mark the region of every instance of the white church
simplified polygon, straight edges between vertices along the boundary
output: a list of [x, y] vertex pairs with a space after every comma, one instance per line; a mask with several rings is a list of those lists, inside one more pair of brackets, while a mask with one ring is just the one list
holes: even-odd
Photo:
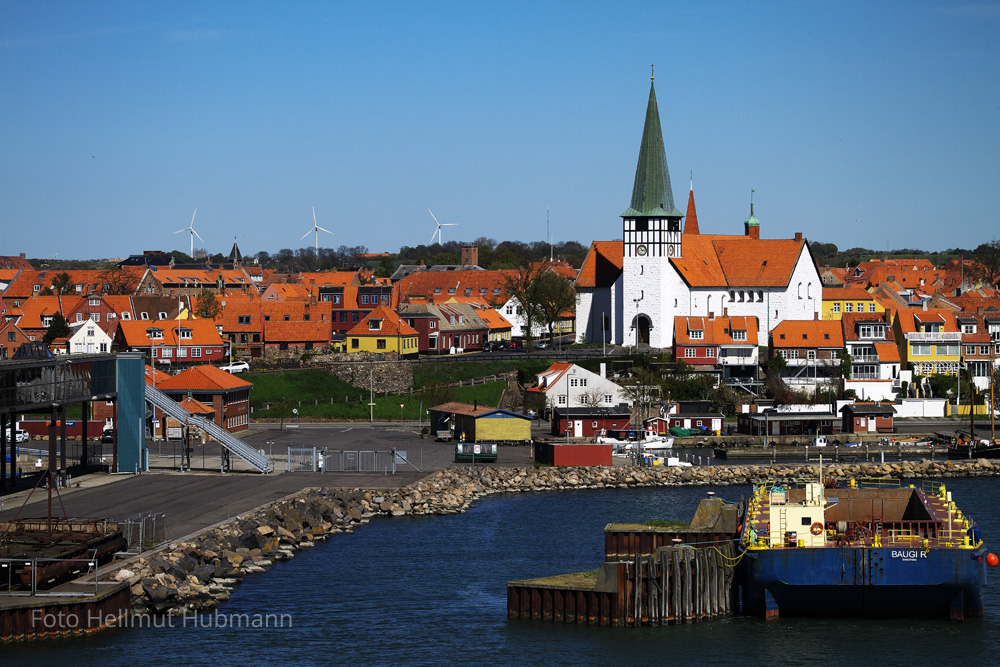
[[760, 223], [751, 212], [742, 235], [710, 235], [699, 232], [692, 188], [685, 217], [674, 204], [655, 94], [652, 83], [630, 206], [622, 213], [622, 241], [593, 241], [577, 280], [576, 329], [579, 341], [666, 349], [672, 347], [674, 316], [757, 316], [759, 324], [758, 339], [765, 345], [770, 330], [784, 320], [812, 320], [820, 317], [822, 297], [821, 280], [806, 242], [798, 232], [793, 239], [760, 239]]

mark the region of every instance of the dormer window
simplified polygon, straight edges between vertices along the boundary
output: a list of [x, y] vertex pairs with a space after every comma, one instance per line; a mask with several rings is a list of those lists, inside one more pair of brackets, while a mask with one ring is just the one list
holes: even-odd
[[99, 306], [100, 304], [100, 300], [98, 299], [89, 299], [88, 301], [88, 305], [93, 307], [94, 306]]
[[192, 330], [185, 328], [178, 328], [177, 331], [179, 339], [184, 340], [190, 340], [192, 337]]
[[381, 330], [382, 320], [378, 319], [369, 319], [369, 330], [374, 331]]
[[158, 319], [163, 320], [167, 319], [167, 313], [164, 311], [160, 311], [158, 314]]
[[689, 337], [693, 340], [699, 340], [704, 338], [704, 330], [689, 330]]
[[976, 333], [976, 324], [962, 324], [962, 334], [972, 334]]
[[732, 339], [735, 341], [739, 340], [742, 341], [747, 341], [747, 331], [743, 330], [732, 330]]
[[47, 327], [51, 326], [53, 317], [54, 316], [48, 315], [42, 317], [42, 326]]
[[148, 335], [151, 340], [163, 340], [163, 329], [154, 328], [152, 329], [148, 329], [147, 332]]

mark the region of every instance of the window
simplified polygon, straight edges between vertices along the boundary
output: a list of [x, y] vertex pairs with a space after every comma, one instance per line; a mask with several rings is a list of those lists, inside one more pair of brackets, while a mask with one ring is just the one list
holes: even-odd
[[93, 327], [89, 327], [88, 326], [86, 335], [89, 337], [93, 337], [95, 334], [95, 330]]
[[369, 319], [369, 330], [374, 331], [381, 330], [381, 319]]
[[494, 288], [493, 289], [493, 294], [494, 296], [498, 296], [500, 293], [500, 288], [496, 287]]
[[177, 329], [179, 339], [188, 340], [192, 339], [192, 330], [184, 328]]
[[202, 351], [200, 347], [192, 347], [194, 348], [190, 348], [191, 357], [194, 358], [200, 358], [202, 355]]
[[114, 319], [116, 318], [116, 314], [114, 312], [110, 312], [107, 314], [107, 318], [109, 321]]
[[710, 347], [706, 349], [706, 356], [710, 358], [715, 358], [716, 354], [715, 353], [715, 348], [711, 347]]
[[508, 316], [513, 314], [513, 307], [512, 305], [507, 305], [509, 306], [506, 306], [505, 312]]
[[282, 318], [283, 321], [290, 321], [290, 316], [289, 314], [285, 314]]
[[92, 313], [91, 316], [94, 322], [100, 322], [101, 317], [100, 313]]
[[339, 315], [339, 321], [345, 324], [348, 320], [348, 314], [349, 313], [341, 311]]
[[354, 349], [358, 349], [359, 347], [359, 339], [357, 338], [352, 338], [351, 341], [351, 348]]
[[147, 312], [141, 312], [140, 315], [140, 319], [146, 321], [144, 320], [149, 320], [149, 316]]
[[853, 311], [853, 304], [849, 302], [845, 304], [845, 312], [850, 313], [854, 312]]
[[100, 344], [100, 352], [108, 352], [108, 345], [105, 341]]
[[91, 298], [93, 299], [88, 299], [88, 305], [91, 306], [99, 306], [100, 304], [100, 300], [95, 298]]
[[813, 362], [816, 358], [816, 351], [814, 350], [808, 350], [807, 353], [807, 359]]
[[368, 303], [368, 296], [366, 295], [361, 295], [361, 304], [363, 305], [367, 305]]
[[747, 341], [747, 333], [745, 330], [739, 331], [741, 330], [733, 330], [732, 333], [732, 340], [737, 341], [737, 340], [742, 341]]
[[912, 352], [913, 356], [931, 356], [931, 345], [927, 344], [912, 344]]
[[377, 339], [376, 344], [377, 349], [383, 350], [386, 349], [386, 339], [381, 338]]
[[788, 355], [787, 350], [786, 350], [783, 349], [778, 351], [778, 354], [782, 357], [780, 358], [787, 359]]
[[455, 293], [455, 289], [456, 288], [452, 287], [448, 289], [448, 294], [450, 295], [454, 295]]
[[580, 386], [582, 387], [586, 387], [587, 385], [587, 379], [585, 378], [580, 378]]
[[168, 347], [160, 348], [160, 354], [161, 358], [165, 358], [167, 359], [172, 358], [173, 354], [173, 349]]
[[131, 313], [126, 311], [121, 312], [121, 319], [124, 321], [130, 321], [131, 319]]
[[186, 358], [187, 356], [187, 348], [179, 348], [177, 352], [178, 359], [179, 358]]
[[8, 335], [8, 341], [13, 343], [16, 339], [16, 332], [14, 331], [9, 331], [7, 335]]
[[34, 284], [33, 287], [33, 291], [35, 291], [36, 292], [41, 290], [42, 286], [39, 284]]
[[841, 311], [841, 305], [838, 301], [833, 303], [832, 312], [835, 313], [840, 313]]
[[689, 337], [694, 340], [704, 339], [704, 330], [689, 330]]
[[789, 350], [788, 357], [790, 359], [798, 359], [799, 357], [799, 351], [797, 350]]
[[83, 320], [83, 314], [81, 313], [76, 313], [75, 317], [75, 321], [78, 322], [82, 322]]
[[871, 313], [875, 313], [876, 311], [876, 303], [872, 302], [868, 304], [868, 312]]
[[567, 398], [566, 395], [559, 395], [557, 399], [557, 401], [558, 405], [562, 406], [566, 405]]
[[570, 378], [570, 386], [573, 387], [577, 387], [578, 385], [578, 378], [572, 377], [574, 378]]
[[958, 355], [960, 346], [957, 344], [939, 344], [936, 351], [937, 355], [941, 356], [948, 355]]
[[360, 320], [358, 312], [352, 312], [351, 315], [351, 322], [356, 323]]
[[158, 313], [158, 319], [163, 320], [167, 319], [167, 313], [163, 311], [162, 311]]
[[437, 324], [436, 320], [430, 320], [428, 326], [429, 329], [436, 329]]
[[53, 316], [43, 316], [42, 319], [42, 326], [47, 327], [51, 326], [52, 322]]
[[975, 324], [962, 324], [962, 333], [971, 334], [975, 333], [976, 328]]
[[967, 355], [971, 355], [975, 354], [975, 346], [971, 345], [967, 345], [966, 347], [965, 345], [965, 354]]
[[604, 403], [608, 405], [612, 404], [613, 399], [613, 395], [605, 395], [604, 398]]
[[692, 358], [696, 357], [696, 348], [689, 347], [684, 349], [684, 358]]
[[982, 355], [988, 355], [989, 353], [989, 346], [987, 345], [983, 345], [979, 346], [979, 354]]
[[264, 317], [263, 318], [265, 322], [269, 322], [271, 320], [271, 316], [269, 315], [264, 315]]

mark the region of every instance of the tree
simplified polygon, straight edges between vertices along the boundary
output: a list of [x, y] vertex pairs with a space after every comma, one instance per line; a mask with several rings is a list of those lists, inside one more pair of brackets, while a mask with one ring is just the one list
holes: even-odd
[[972, 275], [986, 283], [993, 285], [1000, 283], [1000, 240], [995, 240], [990, 242], [979, 245], [973, 253], [970, 268]]
[[553, 271], [549, 270], [542, 273], [534, 283], [533, 296], [537, 303], [537, 311], [542, 322], [546, 323], [550, 340], [553, 336], [554, 324], [564, 312], [572, 312], [575, 306], [576, 294], [572, 285], [565, 279]]
[[61, 272], [53, 276], [51, 284], [52, 293], [56, 295], [63, 295], [70, 294], [74, 291], [74, 287], [71, 276], [65, 272]]
[[104, 294], [115, 295], [126, 295], [133, 294], [139, 285], [140, 277], [137, 272], [129, 268], [116, 266], [105, 271], [98, 275], [98, 279], [103, 285]]
[[51, 344], [55, 339], [68, 337], [71, 331], [63, 315], [60, 311], [56, 311], [48, 328], [43, 338], [43, 342], [47, 345]]
[[195, 313], [198, 318], [217, 320], [222, 314], [223, 310], [222, 305], [213, 291], [203, 287], [195, 301]]
[[623, 396], [632, 403], [633, 411], [633, 426], [638, 427], [651, 413], [653, 405], [658, 403], [662, 394], [660, 377], [655, 373], [646, 369], [636, 369], [630, 378], [621, 384]]
[[395, 271], [395, 266], [390, 256], [387, 255], [382, 257], [376, 270], [375, 275], [378, 277], [389, 278]]
[[524, 337], [530, 341], [533, 337], [533, 330], [535, 323], [540, 322], [543, 316], [540, 311], [536, 291], [538, 271], [529, 265], [522, 265], [517, 269], [503, 274], [504, 287], [509, 297], [514, 299], [519, 303], [517, 315], [521, 320], [521, 325]]

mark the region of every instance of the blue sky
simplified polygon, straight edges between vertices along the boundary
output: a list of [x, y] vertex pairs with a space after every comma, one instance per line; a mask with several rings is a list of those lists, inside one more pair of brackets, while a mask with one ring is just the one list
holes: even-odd
[[544, 240], [548, 207], [553, 239], [582, 242], [621, 238], [620, 214], [629, 204], [649, 86], [650, 64], [655, 63], [656, 89], [676, 204], [684, 212], [692, 170], [702, 233], [741, 234], [752, 189], [763, 238], [785, 238], [802, 231], [807, 239], [849, 247], [942, 249], [974, 246], [999, 237], [995, 203], [1000, 177], [1000, 13], [999, 2], [672, 2], [49, 2], [0, 0], [0, 229], [0, 254], [69, 258], [119, 257], [149, 249], [188, 249], [188, 236], [171, 233], [188, 225], [192, 214], [208, 252], [228, 252], [235, 236], [246, 253], [310, 246], [313, 205], [327, 247], [364, 245], [375, 252], [428, 242], [435, 226], [426, 209], [448, 224], [444, 239]]

